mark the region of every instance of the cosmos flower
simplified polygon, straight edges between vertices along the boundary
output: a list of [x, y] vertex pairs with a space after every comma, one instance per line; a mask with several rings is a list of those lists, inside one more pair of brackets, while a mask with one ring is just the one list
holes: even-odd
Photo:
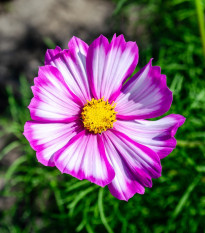
[[38, 161], [46, 166], [55, 166], [63, 173], [69, 174], [81, 180], [86, 179], [102, 187], [107, 185], [112, 195], [121, 200], [128, 200], [136, 193], [143, 194], [146, 187], [152, 187], [152, 178], [157, 178], [161, 176], [161, 165], [160, 160], [170, 154], [176, 145], [175, 134], [177, 130], [184, 122], [185, 118], [180, 115], [172, 114], [156, 121], [144, 120], [160, 116], [169, 110], [172, 102], [172, 93], [166, 85], [166, 76], [162, 74], [159, 66], [152, 66], [152, 60], [129, 80], [125, 82], [132, 74], [138, 62], [138, 48], [135, 42], [125, 42], [123, 35], [118, 36], [114, 35], [110, 44], [107, 38], [101, 35], [89, 46], [79, 38], [73, 37], [68, 44], [69, 49], [63, 50], [59, 47], [47, 50], [45, 58], [45, 66], [40, 67], [38, 75], [34, 80], [34, 85], [32, 89], [34, 95], [29, 106], [32, 121], [25, 122], [24, 134], [31, 146], [36, 152]]

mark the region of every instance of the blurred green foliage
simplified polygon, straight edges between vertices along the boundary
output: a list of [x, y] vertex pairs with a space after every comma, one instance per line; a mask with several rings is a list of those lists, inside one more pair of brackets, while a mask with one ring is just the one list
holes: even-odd
[[[0, 137], [10, 133], [14, 136], [0, 153], [1, 160], [11, 151], [17, 148], [21, 151], [21, 156], [16, 159], [9, 168], [3, 166], [0, 175], [5, 181], [5, 186], [0, 195], [4, 197], [14, 197], [14, 204], [0, 213], [0, 233], [26, 233], [35, 232], [40, 233], [47, 232], [51, 233], [84, 232], [94, 233], [107, 232], [117, 232], [121, 233], [134, 232], [159, 233], [170, 232], [204, 232], [205, 208], [205, 99], [204, 60], [196, 10], [194, 1], [180, 0], [165, 1], [161, 0], [115, 0], [116, 6], [112, 19], [115, 23], [116, 31], [123, 31], [123, 27], [118, 20], [123, 20], [125, 25], [132, 23], [136, 29], [142, 23], [148, 36], [147, 42], [143, 44], [140, 40], [140, 35], [129, 36], [133, 40], [138, 40], [140, 47], [140, 60], [139, 67], [145, 65], [151, 57], [155, 58], [152, 64], [162, 66], [162, 72], [167, 75], [167, 82], [174, 95], [174, 100], [171, 109], [167, 114], [176, 113], [184, 115], [187, 119], [185, 123], [179, 130], [176, 136], [178, 140], [177, 148], [166, 158], [162, 160], [163, 172], [161, 178], [154, 180], [152, 189], [146, 189], [145, 195], [136, 195], [127, 202], [123, 202], [116, 199], [110, 194], [107, 188], [103, 189], [87, 181], [80, 181], [68, 175], [60, 173], [56, 168], [46, 167], [37, 162], [34, 152], [22, 134], [25, 121], [31, 119], [27, 107], [32, 96], [30, 86], [24, 76], [20, 78], [21, 98], [15, 98], [10, 88], [7, 89], [9, 106], [7, 115], [1, 118], [2, 129]], [[138, 20], [129, 22], [131, 14], [139, 14]], [[53, 42], [47, 38], [45, 42], [53, 48]], [[203, 0], [201, 4], [202, 10], [205, 4]]]

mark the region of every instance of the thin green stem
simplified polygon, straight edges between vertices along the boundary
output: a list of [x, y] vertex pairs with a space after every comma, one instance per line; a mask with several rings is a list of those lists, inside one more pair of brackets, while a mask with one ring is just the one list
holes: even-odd
[[204, 12], [203, 12], [204, 10], [203, 5], [201, 0], [195, 0], [197, 14], [199, 27], [200, 33], [202, 44], [203, 54], [205, 59], [205, 34], [204, 19]]
[[107, 221], [106, 217], [104, 213], [103, 202], [103, 193], [104, 189], [102, 187], [99, 191], [98, 201], [98, 205], [100, 214], [101, 220], [106, 229], [108, 233], [113, 233], [113, 232]]
[[204, 142], [200, 141], [190, 141], [192, 140], [188, 141], [182, 140], [177, 140], [177, 145], [181, 147], [185, 147], [192, 148], [202, 146], [204, 145]]

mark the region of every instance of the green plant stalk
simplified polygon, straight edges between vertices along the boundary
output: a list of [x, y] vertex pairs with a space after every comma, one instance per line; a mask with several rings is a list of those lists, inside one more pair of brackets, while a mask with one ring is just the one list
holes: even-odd
[[203, 5], [201, 1], [202, 0], [195, 0], [197, 14], [199, 27], [200, 33], [202, 44], [203, 54], [205, 59], [205, 31], [204, 22]]
[[106, 229], [108, 233], [113, 233], [112, 229], [111, 228], [108, 224], [107, 220], [104, 213], [103, 200], [103, 193], [104, 189], [101, 188], [99, 192], [98, 203], [98, 204], [100, 215], [102, 222]]

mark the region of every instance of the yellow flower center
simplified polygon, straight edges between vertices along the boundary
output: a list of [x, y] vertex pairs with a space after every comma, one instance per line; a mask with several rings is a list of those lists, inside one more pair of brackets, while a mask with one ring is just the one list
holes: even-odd
[[87, 102], [84, 106], [81, 114], [84, 126], [87, 130], [96, 134], [111, 128], [113, 128], [113, 124], [116, 120], [116, 113], [114, 109], [116, 105], [113, 100], [113, 104], [110, 104], [107, 99], [105, 102], [103, 98], [97, 100], [93, 98], [91, 101], [86, 100], [88, 101]]

